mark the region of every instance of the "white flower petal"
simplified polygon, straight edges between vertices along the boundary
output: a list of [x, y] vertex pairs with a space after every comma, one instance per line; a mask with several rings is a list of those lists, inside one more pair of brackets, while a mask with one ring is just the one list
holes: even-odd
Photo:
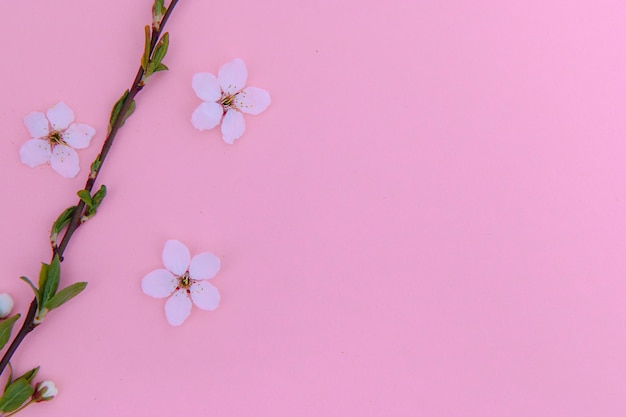
[[191, 120], [193, 126], [200, 130], [206, 130], [211, 129], [218, 125], [223, 115], [223, 108], [220, 104], [213, 102], [203, 102], [193, 112]]
[[226, 94], [232, 94], [242, 89], [245, 85], [247, 78], [247, 69], [244, 62], [240, 59], [236, 59], [223, 65], [218, 72], [218, 78], [222, 91]]
[[70, 125], [68, 129], [63, 133], [63, 140], [69, 145], [73, 148], [77, 149], [81, 149], [85, 148], [89, 145], [90, 141], [95, 134], [95, 129], [87, 124], [79, 124], [75, 123]]
[[207, 73], [195, 73], [192, 79], [192, 87], [197, 96], [203, 101], [212, 102], [218, 101], [221, 97], [221, 91], [219, 83], [217, 79], [213, 74]]
[[47, 140], [35, 139], [31, 139], [23, 144], [19, 152], [21, 162], [32, 168], [48, 162], [50, 160], [51, 152], [50, 145]]
[[190, 314], [192, 307], [192, 302], [187, 293], [186, 290], [178, 290], [169, 298], [165, 304], [165, 312], [167, 320], [172, 326], [179, 326], [185, 321]]
[[265, 90], [255, 87], [246, 88], [235, 96], [235, 104], [238, 109], [244, 113], [256, 115], [264, 111], [268, 107], [271, 102], [270, 94]]
[[49, 124], [48, 120], [44, 114], [40, 112], [32, 112], [24, 117], [24, 123], [33, 138], [41, 138], [46, 137], [49, 133]]
[[165, 244], [162, 255], [162, 261], [166, 268], [177, 276], [182, 276], [187, 270], [191, 258], [189, 250], [184, 244], [176, 240], [168, 240]]
[[215, 276], [220, 268], [220, 259], [212, 253], [206, 252], [194, 256], [191, 260], [189, 270], [189, 274], [192, 279], [198, 280], [209, 279]]
[[158, 269], [146, 275], [142, 280], [142, 291], [147, 295], [156, 298], [163, 298], [169, 296], [175, 291], [178, 281], [174, 275], [169, 271], [165, 269]]
[[50, 158], [50, 164], [53, 170], [54, 170], [62, 176], [66, 178], [72, 178], [76, 176], [80, 169], [78, 156], [75, 150], [65, 145], [56, 145], [52, 151]]
[[218, 307], [220, 300], [220, 296], [216, 287], [206, 281], [199, 281], [191, 285], [190, 290], [191, 299], [196, 306], [201, 309], [211, 311]]
[[48, 109], [47, 114], [48, 119], [51, 125], [54, 130], [60, 130], [65, 129], [73, 122], [74, 118], [74, 113], [68, 105], [63, 102], [60, 102]]
[[245, 130], [245, 121], [243, 116], [238, 110], [230, 109], [226, 114], [222, 123], [221, 130], [223, 135], [223, 139], [226, 143], [231, 144], [237, 139], [241, 137]]

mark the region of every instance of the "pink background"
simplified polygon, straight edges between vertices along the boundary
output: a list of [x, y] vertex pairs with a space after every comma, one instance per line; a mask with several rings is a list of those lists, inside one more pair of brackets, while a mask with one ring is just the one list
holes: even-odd
[[[55, 379], [61, 392], [53, 402], [32, 407], [24, 416], [73, 416], [462, 417], [623, 417], [626, 413], [626, 106], [626, 7], [622, 0], [436, 1], [318, 0], [287, 2], [181, 0], [169, 24], [172, 47], [165, 61], [172, 71], [156, 75], [138, 99], [137, 110], [120, 134], [100, 177], [111, 191], [97, 216], [76, 234], [66, 254], [64, 282], [90, 281], [86, 293], [51, 315], [16, 354], [14, 364], [20, 372], [40, 363], [42, 377]], [[49, 260], [47, 232], [57, 213], [72, 203], [104, 138], [110, 107], [131, 81], [138, 65], [151, 1], [5, 0], [2, 5], [0, 80], [0, 291], [13, 293], [22, 312], [32, 296], [18, 276], [36, 277], [40, 261]], [[181, 328], [172, 328], [164, 320], [163, 301], [142, 295], [140, 278], [159, 266], [163, 243], [171, 237], [185, 242], [193, 253], [212, 251], [222, 258], [223, 268], [213, 282], [222, 294], [222, 305], [213, 313], [196, 310]], [[247, 117], [248, 131], [233, 147], [222, 143], [219, 131], [197, 132], [188, 121], [198, 101], [189, 86], [194, 72], [213, 71], [237, 56], [247, 61], [250, 85], [269, 89], [274, 102], [263, 115]], [[18, 148], [30, 137], [21, 120], [28, 112], [43, 110], [61, 100], [68, 102], [80, 122], [91, 123], [98, 131], [91, 147], [79, 153], [83, 170], [75, 180], [64, 180], [48, 167], [31, 169], [19, 163]]]

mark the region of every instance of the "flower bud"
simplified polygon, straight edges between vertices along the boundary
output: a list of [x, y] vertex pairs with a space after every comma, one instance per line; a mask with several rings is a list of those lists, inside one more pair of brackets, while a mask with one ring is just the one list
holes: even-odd
[[35, 391], [32, 397], [35, 402], [49, 401], [53, 399], [58, 393], [58, 391], [53, 381], [48, 380], [41, 382], [37, 383], [35, 387]]
[[12, 297], [8, 294], [7, 293], [4, 293], [0, 294], [0, 319], [5, 318], [10, 314], [14, 306], [14, 301]]

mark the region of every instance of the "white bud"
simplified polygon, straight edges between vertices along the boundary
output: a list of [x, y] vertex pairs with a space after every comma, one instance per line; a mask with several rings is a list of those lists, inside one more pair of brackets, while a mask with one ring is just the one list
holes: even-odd
[[47, 380], [46, 381], [40, 382], [35, 386], [35, 393], [33, 394], [33, 398], [36, 402], [47, 401], [51, 400], [59, 393], [53, 381]]
[[0, 295], [0, 319], [2, 318], [6, 318], [11, 312], [14, 306], [14, 301], [12, 297], [8, 294], [7, 293], [3, 293], [1, 294]]

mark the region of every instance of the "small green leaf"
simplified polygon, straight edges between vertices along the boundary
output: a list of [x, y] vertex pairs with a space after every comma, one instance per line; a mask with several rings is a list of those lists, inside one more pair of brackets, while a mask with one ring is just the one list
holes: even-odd
[[20, 318], [20, 313], [13, 316], [0, 322], [0, 349], [4, 348], [4, 347], [9, 340], [14, 325], [16, 321]]
[[163, 0], [155, 0], [152, 11], [153, 19], [153, 27], [155, 30], [159, 30], [161, 22], [166, 10], [165, 9]]
[[47, 309], [52, 310], [57, 308], [64, 304], [68, 301], [75, 297], [83, 291], [87, 285], [87, 282], [77, 282], [61, 290], [45, 304]]
[[71, 206], [63, 211], [56, 220], [53, 224], [51, 231], [50, 239], [52, 244], [56, 244], [56, 242], [58, 235], [63, 229], [71, 220], [73, 212], [76, 206]]
[[124, 125], [126, 121], [134, 112], [136, 107], [136, 103], [135, 100], [132, 100], [127, 111], [126, 112], [120, 125], [120, 127]]
[[55, 295], [58, 288], [60, 277], [60, 263], [59, 256], [55, 255], [52, 262], [49, 267], [45, 284], [40, 290], [41, 296], [41, 300], [40, 311], [43, 311], [43, 308], [50, 299]]
[[92, 208], [93, 207], [93, 203], [92, 198], [89, 192], [89, 191], [83, 189], [79, 191], [78, 190], [77, 194], [79, 198], [83, 201], [88, 208]]
[[19, 379], [24, 379], [30, 383], [31, 383], [38, 372], [40, 368], [39, 366], [37, 367], [32, 369], [21, 376], [20, 375]]
[[167, 67], [161, 63], [166, 54], [169, 46], [169, 33], [165, 33], [156, 46], [151, 60], [148, 64], [148, 67], [144, 76], [144, 81], [148, 79], [153, 73], [167, 69]]
[[145, 71], [147, 70], [150, 57], [150, 47], [151, 39], [150, 26], [146, 25], [145, 28], [145, 43], [144, 52], [141, 61], [141, 66], [144, 70]]
[[142, 80], [144, 83], [145, 84], [153, 73], [154, 73], [154, 69], [155, 70], [153, 62], [150, 62], [148, 65], [147, 69], [142, 77]]
[[168, 50], [169, 44], [169, 33], [165, 32], [157, 44], [152, 58], [151, 63], [154, 63], [154, 68], [161, 63], [165, 56]]
[[42, 262], [42, 265], [40, 270], [39, 279], [39, 289], [43, 289], [47, 280], [48, 272], [49, 265], [45, 263]]
[[27, 380], [20, 378], [10, 384], [0, 399], [0, 411], [5, 412], [11, 412], [16, 410], [30, 398], [34, 392], [34, 389]]
[[166, 71], [170, 69], [165, 65], [161, 63], [159, 63], [156, 67], [153, 72]]
[[[107, 191], [106, 186], [102, 185], [98, 191], [92, 196], [94, 197], [90, 197], [90, 204], [87, 204], [87, 208], [85, 211], [85, 221], [90, 218], [94, 216], [97, 212], [97, 210], [106, 195]], [[82, 190], [85, 191], [87, 190]]]
[[105, 185], [101, 185], [100, 189], [94, 194], [92, 199], [94, 204], [94, 208], [98, 208], [103, 200], [107, 193], [107, 189]]
[[130, 90], [126, 90], [123, 94], [118, 100], [115, 104], [112, 109], [111, 115], [108, 128], [108, 133], [110, 133], [113, 125], [115, 122], [121, 110], [124, 101], [128, 95]]
[[153, 15], [156, 16], [161, 16], [165, 13], [164, 0], [155, 0], [155, 2], [153, 6]]
[[96, 174], [100, 168], [102, 162], [101, 161], [99, 155], [98, 158], [95, 159], [91, 165], [90, 172], [90, 176], [91, 178], [95, 178], [96, 176]]
[[38, 305], [40, 296], [38, 288], [26, 277], [24, 276], [19, 277], [28, 284], [34, 292], [37, 299]]

